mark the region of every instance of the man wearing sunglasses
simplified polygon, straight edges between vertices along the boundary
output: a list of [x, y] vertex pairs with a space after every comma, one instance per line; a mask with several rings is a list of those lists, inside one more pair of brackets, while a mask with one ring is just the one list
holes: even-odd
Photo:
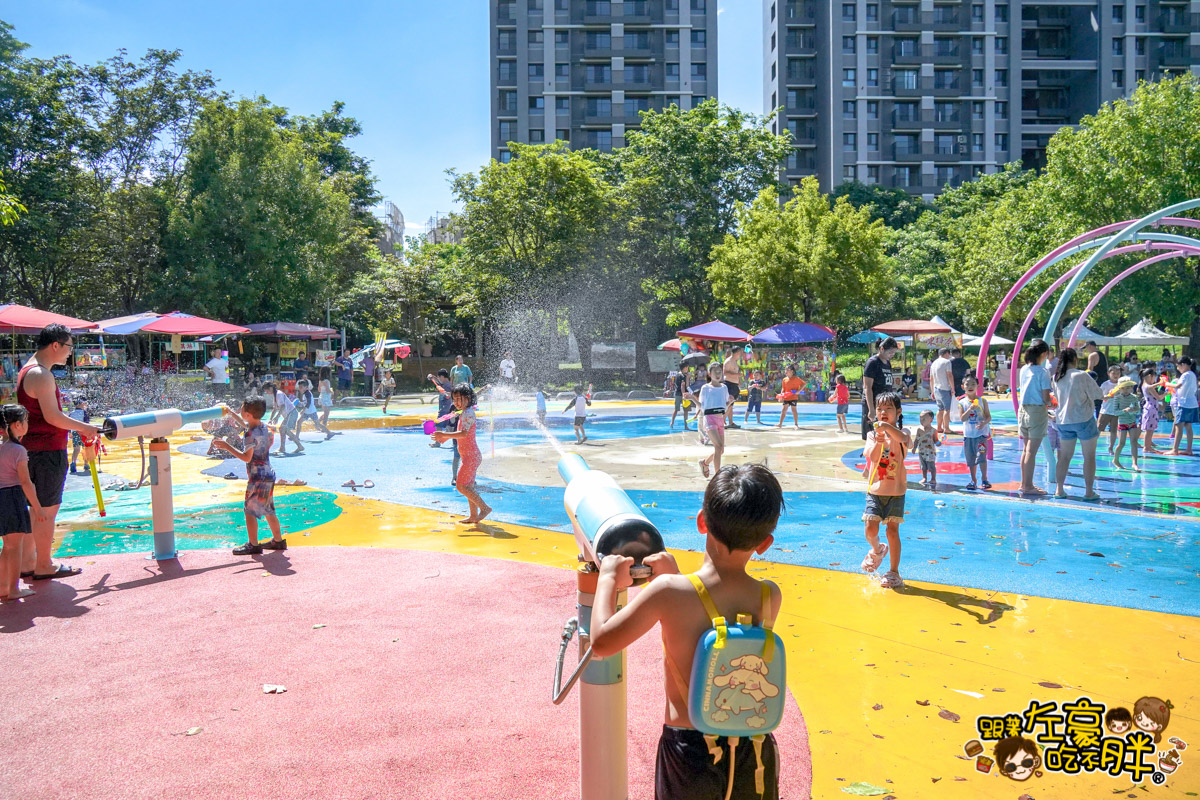
[[1027, 781], [1041, 765], [1042, 761], [1037, 745], [1034, 741], [1024, 737], [1010, 736], [997, 742], [994, 749], [995, 760], [1001, 773], [1015, 781]]
[[71, 331], [62, 324], [53, 324], [44, 328], [37, 337], [36, 352], [20, 371], [17, 380], [17, 401], [28, 410], [28, 431], [22, 442], [28, 453], [28, 466], [30, 477], [46, 516], [32, 521], [33, 547], [24, 547], [22, 553], [22, 577], [38, 580], [69, 577], [80, 573], [81, 569], [61, 564], [56, 567], [52, 560], [55, 520], [61, 502], [68, 466], [67, 449], [68, 431], [77, 431], [86, 438], [95, 438], [98, 434], [98, 427], [68, 417], [62, 410], [62, 400], [52, 369], [66, 364], [73, 345]]

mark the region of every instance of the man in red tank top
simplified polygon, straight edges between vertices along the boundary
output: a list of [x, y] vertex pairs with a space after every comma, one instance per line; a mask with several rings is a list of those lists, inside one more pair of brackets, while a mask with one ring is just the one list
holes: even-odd
[[55, 519], [60, 505], [67, 472], [67, 447], [68, 431], [74, 430], [91, 439], [99, 435], [97, 427], [70, 418], [62, 412], [61, 396], [51, 369], [64, 365], [72, 351], [71, 331], [63, 325], [55, 324], [42, 329], [37, 339], [37, 351], [21, 370], [17, 379], [17, 401], [27, 409], [29, 418], [28, 432], [22, 442], [28, 452], [30, 477], [41, 504], [48, 514], [44, 522], [33, 521], [34, 548], [23, 548], [22, 576], [36, 580], [66, 577], [80, 573], [81, 569], [62, 565], [55, 566], [52, 560]]

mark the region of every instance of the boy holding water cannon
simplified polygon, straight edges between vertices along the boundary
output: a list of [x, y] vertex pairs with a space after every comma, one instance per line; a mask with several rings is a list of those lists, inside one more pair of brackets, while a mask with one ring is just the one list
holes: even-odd
[[[212, 447], [226, 451], [246, 464], [248, 479], [244, 504], [248, 541], [232, 551], [234, 555], [258, 555], [265, 549], [286, 550], [288, 545], [283, 537], [273, 501], [273, 493], [276, 477], [268, 459], [273, 436], [262, 420], [265, 410], [265, 401], [259, 397], [251, 397], [243, 401], [240, 411], [235, 412], [230, 406], [222, 405], [235, 425], [243, 429], [243, 447], [240, 451], [222, 439], [214, 439]], [[272, 536], [271, 542], [259, 544], [257, 539], [258, 519], [266, 517]]]
[[[610, 554], [602, 560], [592, 615], [591, 648], [594, 656], [602, 658], [620, 652], [659, 623], [670, 678], [663, 680], [666, 705], [656, 761], [655, 796], [661, 798], [718, 797], [776, 800], [778, 796], [779, 761], [774, 735], [768, 734], [762, 742], [760, 763], [750, 737], [741, 739], [734, 752], [732, 769], [724, 757], [715, 764], [704, 736], [692, 724], [683, 672], [691, 666], [697, 643], [713, 624], [688, 576], [681, 575], [673, 557], [664, 551], [646, 557], [642, 563], [651, 569], [650, 582], [621, 611], [616, 609], [617, 593], [633, 584], [630, 571], [634, 558]], [[708, 484], [696, 523], [698, 531], [706, 536], [705, 559], [697, 574], [718, 609], [730, 621], [743, 614], [763, 623], [763, 582], [770, 589], [769, 618], [775, 620], [782, 602], [781, 592], [775, 584], [756, 580], [745, 571], [751, 558], [768, 550], [784, 503], [781, 486], [768, 468], [757, 463], [722, 467]], [[756, 768], [762, 763], [762, 792], [756, 788]], [[732, 791], [726, 795], [727, 781], [732, 773]]]

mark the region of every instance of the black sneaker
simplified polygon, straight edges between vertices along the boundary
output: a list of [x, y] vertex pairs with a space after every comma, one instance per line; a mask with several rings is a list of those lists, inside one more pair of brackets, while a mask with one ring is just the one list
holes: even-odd
[[273, 539], [261, 545], [261, 549], [266, 550], [280, 550], [282, 551], [287, 550], [287, 546], [286, 539], [282, 539], [277, 541]]
[[239, 547], [233, 549], [233, 555], [255, 555], [263, 553], [263, 547], [258, 544], [247, 543]]

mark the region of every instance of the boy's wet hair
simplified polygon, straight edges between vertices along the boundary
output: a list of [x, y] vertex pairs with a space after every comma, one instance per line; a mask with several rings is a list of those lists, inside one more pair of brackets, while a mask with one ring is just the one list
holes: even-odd
[[932, 419], [936, 416], [933, 411], [929, 409], [924, 409], [919, 415], [919, 420]]
[[840, 385], [846, 383], [845, 376], [839, 373], [836, 377], [836, 383]]
[[973, 384], [978, 385], [978, 380], [973, 373], [968, 373], [963, 377], [962, 382], [964, 386], [969, 383]]
[[65, 344], [72, 339], [71, 330], [62, 324], [57, 323], [53, 323], [43, 328], [38, 334], [36, 342], [36, 349], [41, 350], [53, 344]]
[[242, 405], [241, 410], [250, 414], [257, 419], [261, 419], [264, 415], [266, 410], [266, 403], [264, 398], [259, 396], [251, 396], [244, 399]]
[[892, 405], [897, 410], [897, 418], [896, 427], [903, 427], [902, 397], [899, 393], [892, 391], [887, 391], [876, 396], [875, 401], [876, 408], [885, 403]]
[[476, 394], [472, 387], [465, 383], [460, 383], [451, 389], [451, 397], [460, 396], [466, 398], [466, 404], [468, 408], [476, 404]]
[[1113, 364], [1108, 367], [1107, 374], [1111, 375], [1114, 371], [1120, 374], [1122, 370], [1120, 366], [1116, 364]]
[[581, 384], [577, 384], [573, 389], [574, 393], [578, 396], [584, 394], [584, 386]]
[[763, 464], [725, 465], [709, 482], [705, 492], [702, 509], [708, 532], [730, 550], [753, 550], [773, 533], [785, 504], [781, 487], [773, 473]]
[[450, 378], [450, 374], [448, 370], [444, 368], [437, 370], [437, 376], [448, 379]]

